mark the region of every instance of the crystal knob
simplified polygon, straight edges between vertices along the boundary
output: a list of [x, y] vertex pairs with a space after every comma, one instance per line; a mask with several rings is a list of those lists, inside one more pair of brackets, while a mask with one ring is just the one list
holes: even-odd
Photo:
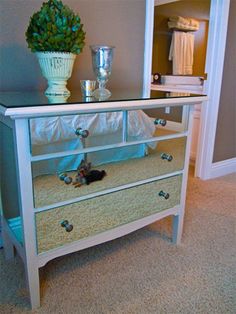
[[163, 198], [168, 199], [170, 195], [168, 194], [170, 193], [167, 193], [162, 190], [159, 192], [159, 196], [161, 197], [165, 197]]
[[81, 128], [77, 128], [75, 131], [75, 133], [76, 135], [81, 137], [84, 138], [88, 137], [89, 133], [89, 131], [88, 130], [84, 130]]
[[155, 125], [159, 125], [164, 126], [167, 124], [167, 121], [163, 119], [159, 119], [157, 118], [154, 122]]
[[169, 162], [173, 160], [173, 156], [169, 154], [163, 153], [162, 152], [161, 157], [164, 161], [165, 160], [169, 161]]
[[66, 174], [68, 173], [61, 173], [59, 174], [59, 178], [62, 182], [63, 180], [66, 184], [70, 184], [72, 182], [72, 178], [71, 177]]
[[67, 232], [71, 232], [73, 229], [73, 225], [71, 224], [69, 224], [68, 220], [64, 220], [61, 222], [61, 225]]

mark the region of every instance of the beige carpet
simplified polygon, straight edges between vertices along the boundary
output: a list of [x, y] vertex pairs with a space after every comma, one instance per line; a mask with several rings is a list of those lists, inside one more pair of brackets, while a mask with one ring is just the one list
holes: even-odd
[[[170, 243], [170, 217], [117, 240], [51, 261], [40, 271], [41, 285], [41, 307], [31, 313], [44, 313], [119, 314], [152, 314], [165, 313], [169, 314], [182, 313], [190, 314], [195, 313], [207, 314], [212, 313], [222, 314], [229, 313], [236, 313], [236, 245], [235, 241], [236, 221], [235, 209], [236, 205], [235, 193], [236, 185], [236, 175], [231, 175], [204, 182], [194, 178], [190, 175], [183, 237], [182, 244], [178, 247]], [[11, 313], [16, 314], [29, 312], [28, 296], [25, 284], [23, 266], [18, 256], [14, 261], [6, 262], [3, 257], [3, 250], [0, 250], [0, 313], [6, 314]]]

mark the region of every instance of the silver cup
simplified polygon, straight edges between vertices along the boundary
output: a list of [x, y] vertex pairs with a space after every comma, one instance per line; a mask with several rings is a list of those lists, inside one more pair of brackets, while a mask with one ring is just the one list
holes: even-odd
[[82, 95], [84, 97], [93, 97], [93, 93], [95, 89], [96, 85], [96, 81], [94, 80], [80, 80], [80, 83]]

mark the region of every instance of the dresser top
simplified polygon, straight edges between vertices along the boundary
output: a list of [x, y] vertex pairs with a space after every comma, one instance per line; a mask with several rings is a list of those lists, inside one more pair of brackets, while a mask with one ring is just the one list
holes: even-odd
[[70, 96], [66, 98], [62, 96], [45, 96], [43, 92], [0, 92], [0, 112], [2, 115], [15, 117], [42, 116], [60, 114], [67, 114], [97, 112], [124, 110], [146, 109], [169, 106], [175, 106], [178, 104], [195, 104], [203, 101], [207, 99], [207, 97], [203, 95], [164, 92], [162, 91], [151, 91], [150, 97], [143, 97], [141, 90], [111, 90], [112, 94], [108, 99], [103, 100], [99, 100], [91, 97], [83, 98], [79, 91], [72, 91]]

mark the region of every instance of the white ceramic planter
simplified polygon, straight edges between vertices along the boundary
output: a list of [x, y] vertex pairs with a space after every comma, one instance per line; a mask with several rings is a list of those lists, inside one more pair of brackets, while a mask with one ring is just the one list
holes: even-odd
[[74, 62], [76, 57], [76, 54], [64, 52], [36, 52], [36, 55], [39, 61], [43, 76], [47, 79], [48, 83], [48, 87], [44, 94], [51, 96], [57, 95], [70, 96], [70, 91], [66, 88], [67, 81], [71, 76]]

